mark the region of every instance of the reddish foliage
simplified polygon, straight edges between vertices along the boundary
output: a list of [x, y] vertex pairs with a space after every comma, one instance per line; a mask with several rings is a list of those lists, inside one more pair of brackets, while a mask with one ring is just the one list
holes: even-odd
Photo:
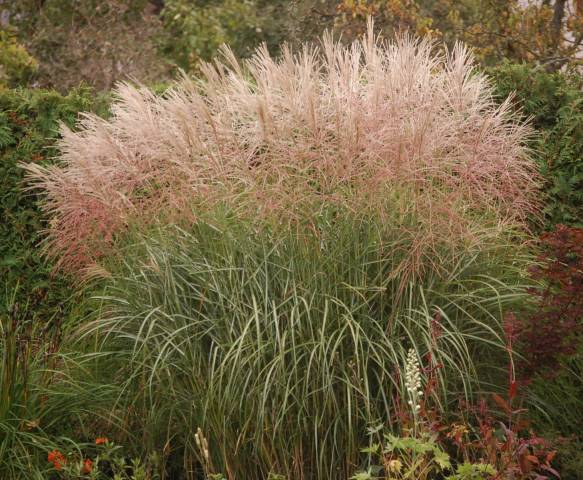
[[560, 478], [559, 474], [552, 468], [551, 463], [556, 453], [545, 439], [537, 435], [530, 429], [528, 420], [520, 416], [525, 410], [513, 410], [511, 406], [511, 399], [506, 400], [496, 394], [494, 400], [498, 407], [502, 408], [508, 415], [507, 423], [497, 421], [494, 416], [488, 413], [477, 418], [479, 426], [477, 439], [471, 444], [471, 448], [481, 455], [482, 459], [497, 467], [498, 475], [494, 478], [515, 478], [528, 479], [533, 478], [539, 480], [550, 478]]
[[[511, 315], [506, 318], [504, 327], [506, 335], [508, 358], [508, 388], [506, 397], [493, 393], [488, 401], [484, 398], [477, 404], [470, 404], [460, 398], [460, 412], [463, 412], [458, 421], [453, 421], [443, 416], [440, 408], [431, 401], [433, 394], [439, 387], [435, 373], [442, 365], [435, 362], [429, 351], [424, 357], [423, 376], [427, 379], [420, 402], [421, 407], [416, 418], [412, 417], [410, 408], [402, 405], [398, 394], [395, 403], [395, 415], [392, 420], [399, 423], [406, 432], [414, 423], [421, 424], [435, 436], [437, 442], [448, 450], [457, 452], [457, 459], [472, 463], [485, 463], [490, 465], [497, 471], [490, 479], [495, 480], [503, 480], [511, 478], [517, 480], [547, 480], [560, 478], [559, 473], [551, 466], [556, 453], [552, 444], [534, 432], [527, 416], [528, 411], [520, 406], [521, 392], [521, 384], [515, 380], [514, 357], [514, 347], [519, 338], [518, 321]], [[439, 327], [441, 315], [436, 314], [432, 322], [435, 347], [442, 333]]]
[[583, 333], [583, 228], [568, 227], [559, 224], [554, 232], [544, 234], [541, 239], [543, 248], [543, 252], [539, 258], [541, 263], [531, 270], [533, 278], [544, 281], [544, 288], [530, 290], [538, 299], [538, 308], [532, 313], [523, 317], [516, 324], [519, 349], [524, 357], [520, 370], [527, 379], [538, 373], [553, 375], [560, 371], [561, 363], [564, 359], [574, 354], [580, 346]]
[[510, 478], [525, 480], [543, 480], [560, 477], [558, 472], [551, 466], [556, 453], [549, 442], [534, 432], [526, 415], [527, 411], [513, 406], [513, 400], [518, 394], [517, 382], [512, 382], [508, 391], [515, 397], [504, 398], [496, 394], [492, 395], [492, 407], [484, 399], [477, 405], [463, 405], [463, 410], [474, 413], [474, 421], [470, 424], [465, 422], [448, 424], [446, 437], [453, 445], [460, 457], [475, 462], [483, 462], [492, 465], [498, 471], [492, 480], [500, 480]]

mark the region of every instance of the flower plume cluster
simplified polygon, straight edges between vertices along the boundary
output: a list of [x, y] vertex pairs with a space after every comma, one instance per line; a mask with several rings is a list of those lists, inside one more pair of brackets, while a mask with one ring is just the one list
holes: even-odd
[[74, 270], [97, 260], [132, 221], [139, 224], [163, 217], [183, 219], [225, 204], [237, 214], [255, 219], [276, 218], [280, 221], [302, 221], [326, 206], [385, 214], [399, 210], [416, 215], [443, 238], [456, 236], [478, 212], [493, 213], [497, 222], [519, 223], [533, 210], [537, 176], [524, 143], [530, 129], [513, 118], [508, 101], [496, 106], [487, 78], [474, 69], [470, 53], [461, 45], [441, 53], [428, 41], [404, 37], [389, 43], [375, 37], [370, 27], [367, 37], [346, 47], [326, 36], [319, 48], [306, 46], [297, 54], [284, 46], [282, 55], [274, 60], [263, 46], [243, 65], [225, 48], [222, 58], [204, 66], [202, 80], [185, 79], [159, 97], [146, 88], [123, 84], [118, 86], [110, 120], [87, 114], [74, 132], [62, 126], [61, 163], [52, 166], [26, 165], [33, 185], [44, 193], [46, 213], [52, 218], [47, 245], [50, 253], [59, 258], [59, 266]]
[[419, 363], [416, 352], [412, 347], [408, 352], [405, 368], [405, 385], [407, 393], [409, 406], [412, 408], [414, 415], [421, 409], [420, 400], [423, 395], [421, 380], [421, 372]]

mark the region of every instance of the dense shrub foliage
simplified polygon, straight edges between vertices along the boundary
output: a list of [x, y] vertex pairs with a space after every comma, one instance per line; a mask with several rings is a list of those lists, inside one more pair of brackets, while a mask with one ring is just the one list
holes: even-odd
[[246, 57], [252, 54], [255, 48], [264, 41], [271, 52], [276, 52], [288, 33], [288, 27], [294, 20], [293, 16], [298, 14], [298, 4], [279, 0], [225, 0], [210, 2], [203, 0], [166, 0], [161, 15], [164, 27], [166, 32], [161, 42], [161, 48], [165, 55], [172, 59], [182, 68], [186, 70], [196, 69], [200, 61], [212, 59], [222, 44], [228, 44], [238, 57]]
[[496, 93], [502, 100], [515, 91], [515, 102], [539, 133], [531, 143], [544, 180], [544, 209], [547, 229], [558, 223], [583, 227], [583, 83], [580, 76], [557, 73], [548, 73], [532, 66], [507, 64], [489, 71], [495, 82]]
[[0, 290], [0, 313], [4, 315], [14, 289], [18, 286], [15, 302], [35, 320], [40, 320], [44, 323], [63, 309], [69, 309], [72, 304], [63, 303], [72, 292], [68, 283], [61, 278], [50, 273], [52, 267], [42, 255], [39, 244], [43, 238], [42, 231], [48, 226], [37, 205], [37, 196], [25, 190], [24, 173], [19, 162], [33, 162], [37, 164], [50, 164], [56, 154], [55, 141], [59, 135], [59, 122], [72, 126], [76, 123], [80, 111], [93, 111], [106, 112], [106, 103], [95, 98], [91, 90], [74, 90], [66, 96], [51, 91], [13, 90], [0, 90], [0, 219], [0, 276], [2, 283]]
[[26, 84], [38, 67], [36, 60], [30, 55], [22, 45], [17, 42], [15, 38], [3, 29], [0, 33], [0, 89], [4, 88], [8, 86], [12, 87], [21, 84]]

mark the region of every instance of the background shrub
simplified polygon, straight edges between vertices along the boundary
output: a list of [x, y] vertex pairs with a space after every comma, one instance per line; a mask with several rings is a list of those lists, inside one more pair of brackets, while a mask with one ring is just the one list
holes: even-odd
[[15, 38], [6, 30], [0, 30], [0, 88], [8, 86], [14, 86], [28, 82], [38, 67], [37, 62]]
[[182, 69], [189, 70], [198, 68], [200, 61], [213, 59], [222, 44], [228, 44], [239, 58], [251, 55], [260, 43], [266, 42], [270, 51], [276, 52], [283, 41], [287, 30], [286, 25], [292, 22], [291, 18], [297, 6], [281, 0], [225, 0], [217, 1], [197, 0], [193, 1], [177, 0], [166, 0], [161, 15], [165, 30], [161, 43], [161, 48], [165, 55], [173, 59]]
[[160, 82], [170, 74], [169, 62], [158, 53], [158, 38], [162, 33], [162, 26], [153, 6], [146, 0], [48, 0], [40, 2], [33, 0], [19, 0], [0, 7], [8, 16], [11, 25], [15, 30], [20, 41], [38, 61], [38, 70], [34, 78], [36, 85], [45, 88], [52, 88], [64, 93], [86, 82], [97, 90], [108, 90], [120, 79], [134, 78], [146, 82]]
[[515, 103], [530, 120], [538, 134], [531, 144], [544, 181], [544, 211], [547, 229], [552, 229], [552, 225], [561, 224], [576, 226], [583, 226], [583, 83], [581, 76], [561, 73], [549, 73], [531, 65], [505, 64], [489, 71], [494, 80], [496, 95], [501, 99], [505, 99], [515, 91]]
[[73, 127], [81, 111], [95, 111], [106, 115], [108, 100], [104, 97], [96, 97], [90, 89], [74, 90], [65, 96], [48, 90], [0, 90], [0, 219], [0, 276], [2, 280], [0, 290], [0, 315], [7, 315], [6, 309], [15, 287], [19, 286], [14, 302], [31, 315], [31, 320], [43, 323], [54, 317], [61, 322], [63, 314], [74, 306], [74, 301], [67, 302], [73, 291], [69, 282], [61, 276], [51, 274], [52, 265], [42, 255], [39, 243], [43, 238], [42, 232], [48, 226], [37, 204], [38, 197], [25, 189], [23, 169], [19, 166], [19, 162], [33, 162], [44, 165], [52, 163], [57, 152], [55, 142], [59, 134], [59, 122]]

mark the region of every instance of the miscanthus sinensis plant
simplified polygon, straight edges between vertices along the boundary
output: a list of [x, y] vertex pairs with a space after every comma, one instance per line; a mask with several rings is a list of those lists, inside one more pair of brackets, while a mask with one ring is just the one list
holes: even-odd
[[[524, 143], [530, 130], [512, 114], [509, 102], [495, 105], [489, 80], [474, 68], [472, 55], [459, 43], [452, 50], [440, 49], [429, 41], [403, 37], [389, 43], [374, 36], [371, 26], [364, 39], [346, 46], [326, 36], [319, 47], [305, 46], [296, 54], [284, 46], [280, 58], [272, 58], [263, 46], [243, 64], [225, 47], [220, 58], [202, 67], [202, 79], [184, 79], [160, 96], [143, 86], [118, 85], [108, 121], [90, 114], [82, 118], [75, 132], [63, 126], [59, 163], [48, 167], [26, 164], [32, 183], [44, 193], [44, 207], [51, 220], [48, 236], [48, 251], [59, 259], [59, 266], [74, 270], [85, 267], [108, 252], [129, 225], [143, 225], [157, 219], [191, 222], [203, 212], [225, 204], [239, 216], [286, 225], [309, 224], [323, 207], [375, 212], [374, 214], [417, 218], [418, 233], [412, 252], [430, 251], [435, 241], [472, 241], [477, 217], [488, 216], [497, 229], [520, 225], [536, 207], [533, 195], [538, 178]], [[406, 265], [414, 270], [422, 263], [418, 261]]]
[[[119, 427], [120, 435], [134, 435], [132, 443], [147, 452], [172, 450], [179, 465], [203, 465], [207, 473], [223, 472], [230, 479], [286, 478], [291, 479], [346, 479], [365, 466], [361, 448], [367, 444], [367, 427], [381, 425], [383, 433], [404, 437], [427, 430], [423, 407], [427, 402], [444, 416], [459, 412], [460, 404], [471, 404], [483, 394], [507, 383], [507, 360], [502, 323], [504, 312], [511, 311], [527, 297], [520, 272], [525, 263], [512, 243], [458, 252], [458, 256], [441, 255], [434, 259], [448, 274], [444, 277], [430, 269], [413, 282], [403, 281], [405, 273], [398, 270], [410, 244], [401, 230], [377, 218], [348, 213], [318, 219], [318, 234], [305, 230], [268, 230], [217, 211], [188, 229], [171, 226], [150, 230], [135, 244], [124, 248], [123, 263], [108, 280], [91, 311], [91, 320], [79, 328], [102, 344], [95, 359], [111, 361], [109, 369], [96, 369], [98, 378], [113, 371], [120, 392], [100, 415]], [[201, 478], [192, 470], [188, 480]], [[406, 413], [413, 424], [402, 422]]]

